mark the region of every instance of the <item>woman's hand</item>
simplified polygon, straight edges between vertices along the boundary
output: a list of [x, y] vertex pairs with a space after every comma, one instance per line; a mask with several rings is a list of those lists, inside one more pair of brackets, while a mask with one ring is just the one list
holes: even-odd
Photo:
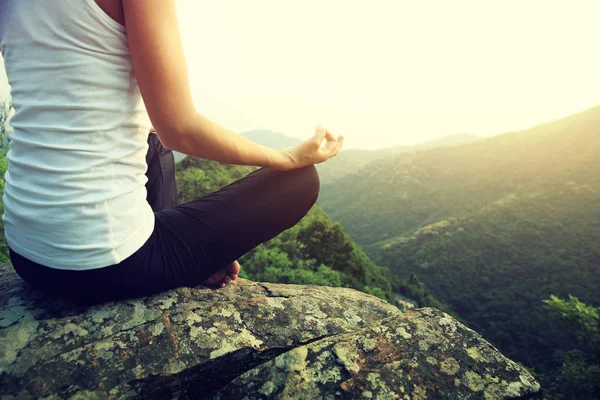
[[309, 139], [293, 147], [286, 148], [282, 151], [286, 156], [289, 161], [282, 166], [282, 169], [294, 169], [323, 162], [332, 157], [338, 154], [343, 144], [344, 139], [343, 135], [335, 136], [321, 125], [317, 125], [314, 136]]

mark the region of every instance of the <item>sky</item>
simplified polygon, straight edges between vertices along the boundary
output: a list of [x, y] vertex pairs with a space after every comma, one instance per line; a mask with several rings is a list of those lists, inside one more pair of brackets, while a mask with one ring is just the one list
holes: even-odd
[[302, 139], [310, 137], [319, 122], [334, 133], [345, 135], [345, 148], [373, 148], [415, 144], [450, 134], [467, 133], [483, 136], [524, 129], [572, 114], [600, 104], [600, 54], [598, 50], [600, 2], [596, 0], [486, 1], [317, 0], [297, 2], [274, 0], [223, 0], [217, 1], [177, 0], [178, 14], [194, 98], [198, 111], [237, 133], [253, 129], [268, 129]]

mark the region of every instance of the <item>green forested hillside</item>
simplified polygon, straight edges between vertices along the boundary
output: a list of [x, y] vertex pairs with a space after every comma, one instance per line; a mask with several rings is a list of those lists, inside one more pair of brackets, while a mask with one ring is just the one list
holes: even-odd
[[[242, 268], [240, 276], [254, 280], [287, 283], [310, 284], [351, 287], [377, 296], [387, 300], [392, 300], [390, 278], [386, 270], [375, 265], [354, 243], [339, 224], [331, 221], [319, 206], [315, 205], [308, 214], [295, 226], [243, 257], [240, 261]], [[221, 164], [216, 162], [192, 157], [187, 157], [177, 164], [177, 184], [181, 202], [193, 200], [214, 191], [248, 174], [253, 168]]]
[[399, 155], [376, 160], [357, 172], [323, 188], [319, 202], [328, 214], [341, 221], [355, 240], [361, 245], [372, 244], [400, 235], [408, 234], [418, 228], [448, 217], [463, 217], [517, 192], [531, 196], [543, 195], [570, 185], [591, 185], [596, 179], [600, 164], [598, 155], [600, 144], [600, 107], [565, 119], [542, 125], [527, 131], [505, 134], [459, 146]]
[[340, 220], [344, 227], [378, 264], [389, 266], [395, 280], [416, 276], [435, 297], [446, 303], [473, 328], [490, 340], [509, 356], [547, 375], [558, 366], [553, 352], [557, 348], [570, 349], [575, 342], [570, 332], [560, 328], [550, 316], [542, 301], [553, 294], [565, 298], [570, 294], [596, 307], [600, 302], [600, 106], [585, 112], [524, 131], [511, 133], [455, 147], [395, 156], [373, 162], [359, 172], [323, 189], [320, 203], [332, 218]]

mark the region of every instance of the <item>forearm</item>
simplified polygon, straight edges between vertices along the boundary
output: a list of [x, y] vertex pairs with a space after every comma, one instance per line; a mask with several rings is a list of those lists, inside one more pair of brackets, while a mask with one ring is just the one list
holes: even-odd
[[[226, 163], [269, 167], [281, 170], [293, 169], [320, 162], [336, 154], [341, 146], [341, 141], [338, 141], [322, 127], [317, 129], [313, 138], [287, 150], [275, 150], [252, 142], [222, 127], [196, 112], [192, 98], [183, 48], [181, 41], [174, 0], [121, 0], [127, 28], [127, 37], [134, 73], [150, 119], [165, 147], [187, 154]], [[321, 148], [321, 144], [324, 140], [328, 143]]]
[[[168, 141], [165, 145], [171, 149], [186, 154], [230, 164], [262, 166], [277, 169], [289, 169], [290, 160], [283, 151], [274, 149], [255, 143], [221, 126], [198, 113], [193, 113], [186, 123], [181, 126], [176, 134], [169, 133]], [[160, 138], [160, 130], [158, 133]]]

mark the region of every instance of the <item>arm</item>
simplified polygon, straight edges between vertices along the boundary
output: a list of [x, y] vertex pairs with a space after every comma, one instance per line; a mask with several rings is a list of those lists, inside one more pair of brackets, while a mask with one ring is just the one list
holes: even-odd
[[[189, 85], [187, 67], [182, 46], [176, 14], [174, 0], [122, 0], [133, 67], [151, 121], [165, 147], [187, 154], [226, 163], [235, 164], [264, 166], [284, 170], [321, 162], [335, 155], [341, 147], [342, 139], [338, 140], [323, 128], [319, 128], [307, 146], [283, 150], [277, 150], [259, 145], [219, 125], [198, 113], [194, 106]], [[322, 140], [327, 140], [326, 146], [321, 146]]]

